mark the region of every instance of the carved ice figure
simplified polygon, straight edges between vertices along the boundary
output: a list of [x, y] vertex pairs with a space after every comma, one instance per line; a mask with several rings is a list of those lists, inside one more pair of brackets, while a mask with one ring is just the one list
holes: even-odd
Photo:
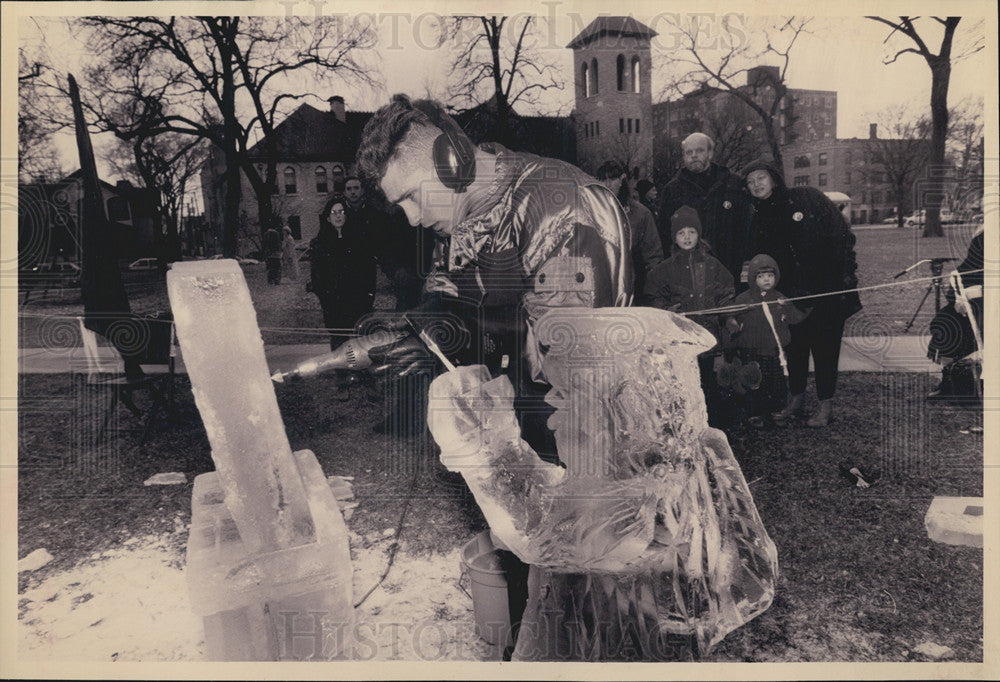
[[485, 366], [462, 367], [436, 378], [430, 389], [429, 424], [447, 468], [462, 473], [496, 536], [525, 562], [546, 569], [528, 602], [516, 656], [521, 659], [583, 658], [600, 660], [672, 657], [664, 648], [670, 635], [692, 635], [703, 652], [770, 606], [777, 576], [777, 557], [724, 433], [708, 427], [696, 356], [714, 345], [712, 334], [681, 316], [651, 308], [555, 309], [540, 319], [534, 332], [546, 351], [542, 367], [553, 388], [547, 399], [558, 409], [550, 420], [565, 469], [542, 461], [521, 438], [513, 409], [514, 390], [506, 376], [491, 380]]

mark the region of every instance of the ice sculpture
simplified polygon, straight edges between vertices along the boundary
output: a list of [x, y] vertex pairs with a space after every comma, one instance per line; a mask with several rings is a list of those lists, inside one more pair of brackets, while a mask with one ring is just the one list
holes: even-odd
[[[215, 660], [319, 659], [343, 655], [352, 618], [352, 572], [346, 524], [315, 455], [309, 450], [292, 453], [279, 410], [252, 301], [241, 269], [234, 259], [175, 263], [167, 275], [167, 286], [179, 342], [197, 406], [205, 425], [217, 471], [196, 477], [192, 506], [192, 530], [188, 545], [187, 577], [193, 609], [204, 616], [208, 654]], [[315, 637], [291, 636], [305, 629]]]
[[[777, 576], [777, 553], [761, 522], [750, 492], [723, 432], [708, 427], [696, 356], [714, 345], [714, 338], [705, 329], [671, 312], [647, 308], [559, 309], [544, 315], [535, 331], [540, 344], [547, 348], [542, 367], [553, 388], [547, 399], [558, 409], [550, 420], [565, 469], [543, 462], [520, 437], [513, 409], [513, 389], [506, 376], [491, 380], [483, 366], [463, 367], [439, 377], [431, 384], [429, 422], [446, 467], [462, 473], [496, 535], [525, 562], [547, 569], [547, 586], [529, 602], [518, 646], [519, 659], [581, 658], [585, 659], [656, 658], [668, 635], [692, 635], [703, 652], [770, 606]], [[546, 627], [547, 633], [524, 634], [533, 627]]]

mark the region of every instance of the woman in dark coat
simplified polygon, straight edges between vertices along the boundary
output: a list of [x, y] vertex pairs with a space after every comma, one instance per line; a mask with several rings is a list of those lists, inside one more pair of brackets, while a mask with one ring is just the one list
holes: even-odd
[[[753, 251], [770, 255], [777, 262], [782, 274], [782, 291], [789, 297], [820, 294], [855, 289], [857, 285], [855, 239], [844, 216], [822, 192], [812, 187], [787, 188], [779, 171], [767, 161], [758, 160], [746, 167], [742, 174], [752, 198], [750, 235], [757, 242]], [[830, 420], [836, 383], [840, 348], [846, 319], [862, 308], [857, 291], [803, 300], [798, 307], [812, 309], [803, 322], [790, 326], [791, 341], [787, 349], [790, 397], [784, 416], [792, 416], [802, 411], [810, 354], [813, 358], [819, 409], [808, 421], [808, 426], [825, 427]]]
[[358, 320], [373, 310], [376, 279], [376, 265], [370, 236], [363, 234], [348, 219], [346, 198], [335, 194], [326, 204], [320, 216], [320, 231], [310, 244], [311, 289], [317, 296], [323, 310], [324, 325], [330, 332], [331, 349], [338, 347], [352, 331]]

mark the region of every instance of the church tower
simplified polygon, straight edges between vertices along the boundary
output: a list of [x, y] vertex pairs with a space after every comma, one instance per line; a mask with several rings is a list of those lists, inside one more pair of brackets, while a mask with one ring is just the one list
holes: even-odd
[[575, 108], [574, 114], [579, 166], [586, 171], [593, 174], [604, 161], [617, 160], [629, 169], [637, 178], [650, 177], [652, 173], [652, 149], [653, 137], [650, 40], [657, 33], [631, 17], [598, 17], [567, 45], [574, 53]]

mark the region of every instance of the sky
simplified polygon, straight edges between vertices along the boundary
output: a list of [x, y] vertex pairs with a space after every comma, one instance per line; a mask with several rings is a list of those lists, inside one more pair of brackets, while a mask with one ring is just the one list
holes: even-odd
[[[907, 53], [888, 66], [882, 61], [913, 43], [901, 35], [884, 44], [889, 28], [862, 17], [857, 15], [816, 17], [794, 47], [787, 75], [788, 87], [838, 91], [838, 137], [863, 137], [876, 114], [887, 107], [904, 105], [919, 115], [929, 110], [930, 72], [922, 56]], [[385, 102], [392, 93], [403, 92], [416, 96], [444, 96], [447, 70], [453, 53], [451, 44], [439, 46], [436, 39], [442, 14], [458, 11], [479, 11], [475, 5], [447, 2], [402, 4], [382, 1], [358, 7], [379, 32], [379, 44], [372, 58], [379, 64], [385, 86], [375, 90], [342, 85], [336, 92], [318, 92], [311, 103], [321, 108], [330, 94], [343, 94], [349, 109], [371, 111]], [[570, 114], [573, 101], [573, 53], [565, 46], [605, 8], [587, 0], [553, 0], [522, 6], [490, 1], [490, 10], [513, 15], [524, 9], [542, 17], [535, 39], [543, 59], [554, 62], [567, 84], [562, 91], [547, 91], [539, 107], [520, 111], [525, 114]], [[682, 10], [664, 11], [665, 3], [627, 2], [618, 4], [620, 14], [629, 14], [660, 33], [653, 41], [653, 102], [668, 98], [662, 95], [677, 42], [668, 21]], [[51, 18], [20, 22], [19, 44], [42, 45], [68, 71], [78, 64], [83, 48], [66, 29], [65, 23]], [[986, 49], [954, 63], [948, 102], [952, 104], [971, 96], [983, 96], [987, 87], [995, 98], [995, 79], [982, 76], [991, 72], [991, 52]], [[703, 11], [707, 40], [713, 40], [724, 15], [745, 33], [748, 40], [758, 40], [767, 17], [741, 13], [732, 3], [702, 3], [694, 11]], [[352, 11], [343, 2], [318, 4], [312, 0], [284, 0], [284, 5], [257, 2], [238, 6], [260, 12], [292, 12], [305, 16]], [[66, 168], [77, 167], [73, 138], [66, 134], [57, 141]], [[72, 4], [77, 12], [112, 11], [139, 11], [136, 5]], [[940, 33], [929, 18], [918, 23], [933, 49], [940, 43]], [[960, 40], [968, 41], [977, 19], [966, 15], [959, 29]], [[985, 2], [954, 2], [951, 6], [983, 10]], [[60, 14], [49, 5], [37, 6], [34, 13]], [[105, 140], [94, 137], [99, 156]]]

